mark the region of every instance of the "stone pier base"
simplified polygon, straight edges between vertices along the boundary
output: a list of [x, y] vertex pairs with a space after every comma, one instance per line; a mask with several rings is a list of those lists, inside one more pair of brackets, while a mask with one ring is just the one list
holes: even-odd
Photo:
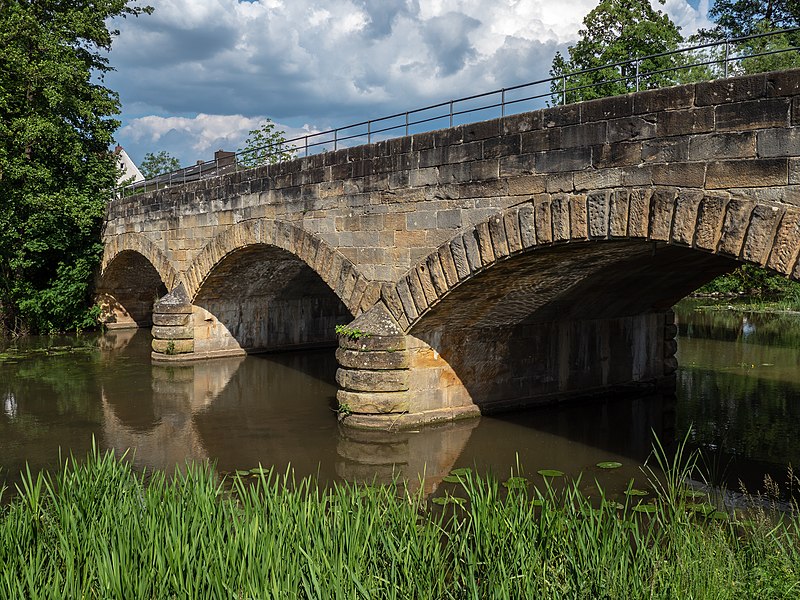
[[380, 303], [350, 324], [339, 337], [337, 383], [340, 420], [346, 425], [359, 428], [400, 429], [590, 396], [621, 392], [635, 392], [672, 381], [677, 366], [674, 318], [671, 311], [605, 319], [522, 324], [502, 330], [441, 328], [405, 334]]

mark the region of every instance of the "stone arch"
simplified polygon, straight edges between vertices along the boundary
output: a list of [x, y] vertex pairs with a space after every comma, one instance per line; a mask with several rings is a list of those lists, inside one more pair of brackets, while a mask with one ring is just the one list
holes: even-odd
[[376, 286], [368, 286], [369, 282], [358, 271], [354, 264], [340, 253], [318, 237], [291, 223], [267, 218], [240, 221], [219, 234], [204, 246], [185, 273], [188, 298], [194, 299], [207, 279], [218, 265], [231, 254], [251, 246], [271, 246], [285, 251], [299, 259], [317, 274], [354, 316], [359, 315], [366, 303], [373, 304], [379, 294]]
[[800, 210], [786, 205], [753, 200], [728, 192], [664, 187], [603, 190], [582, 194], [545, 194], [500, 212], [488, 220], [460, 233], [413, 266], [396, 283], [383, 286], [381, 295], [383, 302], [403, 330], [409, 332], [436, 306], [456, 289], [509, 258], [537, 249], [596, 242], [648, 242], [660, 246], [687, 249], [728, 259], [729, 264], [753, 263], [800, 282]]
[[157, 272], [161, 280], [168, 290], [172, 290], [179, 282], [179, 275], [163, 251], [144, 235], [137, 233], [126, 233], [108, 237], [104, 241], [104, 249], [99, 278], [102, 282], [110, 266], [121, 253], [128, 252], [136, 252], [146, 259]]
[[[187, 298], [193, 307], [194, 355], [210, 356], [336, 345], [335, 327], [350, 321], [361, 312], [361, 304], [369, 300], [367, 280], [358, 273], [353, 263], [320, 239], [294, 224], [265, 218], [239, 222], [218, 235], [203, 248], [185, 274]], [[377, 286], [373, 286], [373, 304], [378, 295]]]
[[124, 249], [119, 252], [105, 266], [97, 282], [95, 289], [95, 301], [101, 308], [100, 319], [108, 329], [122, 329], [152, 326], [153, 307], [157, 299], [167, 293], [167, 288], [160, 273], [147, 257], [133, 249]]

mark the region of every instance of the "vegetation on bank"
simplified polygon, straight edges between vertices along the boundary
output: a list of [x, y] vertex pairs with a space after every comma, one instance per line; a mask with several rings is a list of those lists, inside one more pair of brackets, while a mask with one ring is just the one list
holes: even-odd
[[726, 274], [719, 276], [695, 291], [694, 295], [705, 296], [745, 296], [747, 301], [737, 303], [737, 307], [743, 310], [772, 309], [779, 310], [800, 310], [800, 284], [787, 278], [770, 272], [754, 265], [745, 264]]
[[83, 464], [69, 460], [57, 474], [25, 477], [17, 496], [0, 511], [0, 596], [12, 598], [503, 598], [796, 598], [800, 587], [800, 517], [796, 512], [774, 519], [759, 511], [746, 520], [718, 510], [683, 484], [692, 465], [680, 467], [681, 452], [670, 466], [658, 452], [664, 471], [648, 470], [652, 501], [631, 489], [623, 502], [607, 498], [599, 491], [592, 499], [579, 492], [579, 481], [560, 486], [546, 478], [535, 487], [519, 475], [503, 482], [462, 469], [452, 476], [460, 493], [438, 499], [444, 506], [433, 505], [420, 493], [400, 492], [400, 486], [362, 486], [344, 483], [322, 491], [311, 481], [260, 469], [220, 482], [210, 468], [188, 467], [185, 473], [169, 480], [163, 473], [135, 474], [123, 459], [94, 451]]

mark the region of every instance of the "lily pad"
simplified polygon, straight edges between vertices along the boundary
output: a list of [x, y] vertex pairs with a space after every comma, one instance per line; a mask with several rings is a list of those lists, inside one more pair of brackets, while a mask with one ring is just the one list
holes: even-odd
[[564, 477], [564, 472], [554, 469], [541, 469], [536, 472], [543, 477]]
[[618, 502], [614, 501], [604, 501], [602, 506], [618, 510], [622, 510], [624, 509], [624, 505]]
[[239, 476], [246, 476], [250, 475], [250, 471], [246, 470], [239, 470], [235, 471], [235, 474]]
[[472, 473], [472, 469], [468, 467], [464, 467], [460, 468], [457, 468], [450, 471], [450, 475], [460, 476], [464, 477], [465, 476]]
[[503, 486], [504, 486], [508, 489], [525, 489], [529, 483], [527, 479], [523, 477], [510, 477], [507, 481], [503, 482]]
[[443, 477], [442, 481], [448, 483], [460, 483], [464, 480], [463, 479], [455, 475], [448, 475]]
[[260, 467], [256, 467], [249, 470], [249, 473], [255, 475], [266, 474], [270, 472], [269, 468]]
[[614, 461], [603, 461], [605, 462], [600, 462], [595, 465], [602, 469], [616, 469], [622, 467], [622, 463]]
[[637, 504], [633, 509], [633, 511], [638, 512], [649, 514], [657, 513], [658, 508], [655, 504]]
[[629, 496], [635, 496], [640, 497], [649, 495], [649, 491], [633, 488], [627, 489], [624, 493]]

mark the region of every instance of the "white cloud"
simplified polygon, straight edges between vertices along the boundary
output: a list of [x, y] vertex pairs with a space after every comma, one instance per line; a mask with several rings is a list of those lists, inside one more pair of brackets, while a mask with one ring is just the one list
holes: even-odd
[[[299, 131], [306, 122], [317, 128], [340, 125], [457, 97], [547, 77], [553, 54], [575, 40], [583, 18], [598, 0], [576, 0], [557, 4], [536, 0], [158, 0], [154, 15], [117, 22], [121, 32], [110, 58], [119, 70], [106, 79], [121, 94], [124, 126], [116, 136], [136, 160], [146, 151], [168, 149], [186, 161], [204, 158], [220, 146], [231, 150], [264, 114]], [[706, 24], [707, 0], [695, 8], [686, 0], [667, 0], [663, 6], [652, 0], [654, 7], [667, 11], [687, 34]]]

